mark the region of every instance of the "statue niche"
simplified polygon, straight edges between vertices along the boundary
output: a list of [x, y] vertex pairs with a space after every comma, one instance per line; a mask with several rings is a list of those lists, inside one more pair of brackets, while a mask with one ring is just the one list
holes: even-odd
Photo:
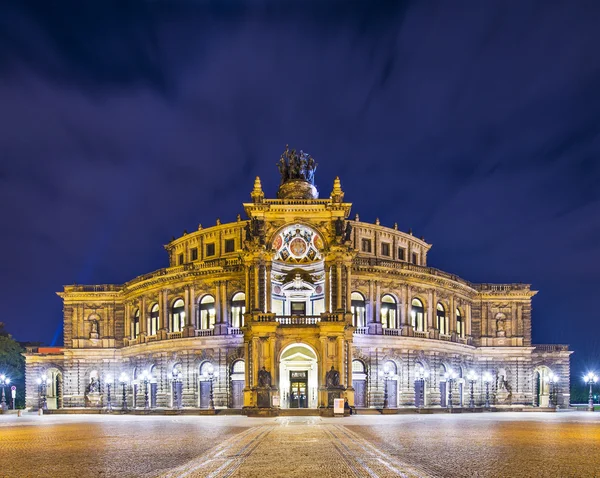
[[334, 405], [334, 400], [342, 398], [345, 387], [340, 384], [340, 375], [339, 371], [335, 370], [333, 364], [331, 368], [326, 374], [325, 380], [327, 391], [327, 398], [328, 408], [332, 408]]

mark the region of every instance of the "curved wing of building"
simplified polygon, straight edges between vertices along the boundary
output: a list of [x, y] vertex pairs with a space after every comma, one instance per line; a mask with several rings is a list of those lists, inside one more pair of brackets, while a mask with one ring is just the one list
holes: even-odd
[[563, 345], [531, 345], [531, 301], [536, 292], [527, 284], [475, 284], [427, 265], [431, 244], [399, 229], [350, 219], [351, 204], [346, 202], [338, 177], [328, 198], [320, 199], [314, 183], [315, 162], [307, 153], [286, 150], [279, 161], [281, 184], [276, 199], [266, 199], [257, 177], [249, 201], [243, 205], [247, 218], [189, 232], [165, 245], [170, 265], [120, 285], [70, 285], [58, 294], [64, 302], [64, 348], [29, 348], [27, 354], [27, 405], [33, 408], [91, 407], [140, 408], [242, 408], [248, 413], [275, 414], [286, 408], [313, 408], [329, 414], [335, 398], [347, 398], [350, 406], [393, 410], [399, 407], [455, 407], [566, 406], [569, 402], [569, 349]]

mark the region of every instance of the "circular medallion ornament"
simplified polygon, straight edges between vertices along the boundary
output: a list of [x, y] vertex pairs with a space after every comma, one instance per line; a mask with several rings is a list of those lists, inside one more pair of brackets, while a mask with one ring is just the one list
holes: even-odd
[[306, 251], [307, 247], [307, 246], [306, 242], [302, 239], [297, 237], [298, 238], [293, 239], [290, 244], [289, 247], [291, 253], [296, 257], [302, 257]]
[[278, 251], [281, 247], [282, 243], [282, 239], [281, 235], [277, 235], [273, 244], [273, 249], [274, 249]]

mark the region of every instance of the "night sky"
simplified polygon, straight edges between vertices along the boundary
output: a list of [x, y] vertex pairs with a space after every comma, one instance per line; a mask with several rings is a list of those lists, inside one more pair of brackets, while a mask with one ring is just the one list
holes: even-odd
[[600, 2], [486, 2], [474, 1], [433, 3], [266, 2], [24, 2], [0, 3], [0, 220], [0, 287], [1, 319], [17, 339], [61, 344], [62, 302], [54, 293], [69, 283], [119, 283], [168, 265], [163, 245], [186, 230], [236, 220], [258, 174], [268, 197], [275, 197], [279, 176], [275, 164], [286, 145], [309, 152], [319, 164], [315, 179], [322, 197], [329, 197], [334, 177], [339, 174], [347, 199], [362, 220], [411, 230], [433, 244], [428, 264], [475, 282], [527, 282], [540, 292], [533, 300], [533, 342], [571, 344], [574, 379], [590, 366], [600, 370], [600, 58]]

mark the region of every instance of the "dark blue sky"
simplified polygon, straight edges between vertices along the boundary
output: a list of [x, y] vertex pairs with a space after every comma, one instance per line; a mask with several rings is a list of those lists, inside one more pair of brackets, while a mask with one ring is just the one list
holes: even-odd
[[479, 282], [529, 282], [540, 292], [533, 300], [533, 338], [536, 343], [571, 343], [575, 375], [590, 365], [600, 368], [600, 308], [598, 304], [600, 252], [600, 38], [598, 2], [355, 2], [106, 2], [14, 2], [0, 3], [0, 217], [2, 221], [0, 275], [1, 319], [17, 339], [50, 342], [61, 322], [61, 301], [54, 293], [69, 283], [119, 283], [166, 265], [167, 257], [162, 245], [188, 228], [234, 220], [259, 174], [267, 195], [274, 196], [279, 178], [275, 164], [286, 144], [309, 152], [320, 163], [315, 179], [323, 197], [328, 195], [336, 174], [360, 219], [410, 229], [433, 244], [429, 264]]

